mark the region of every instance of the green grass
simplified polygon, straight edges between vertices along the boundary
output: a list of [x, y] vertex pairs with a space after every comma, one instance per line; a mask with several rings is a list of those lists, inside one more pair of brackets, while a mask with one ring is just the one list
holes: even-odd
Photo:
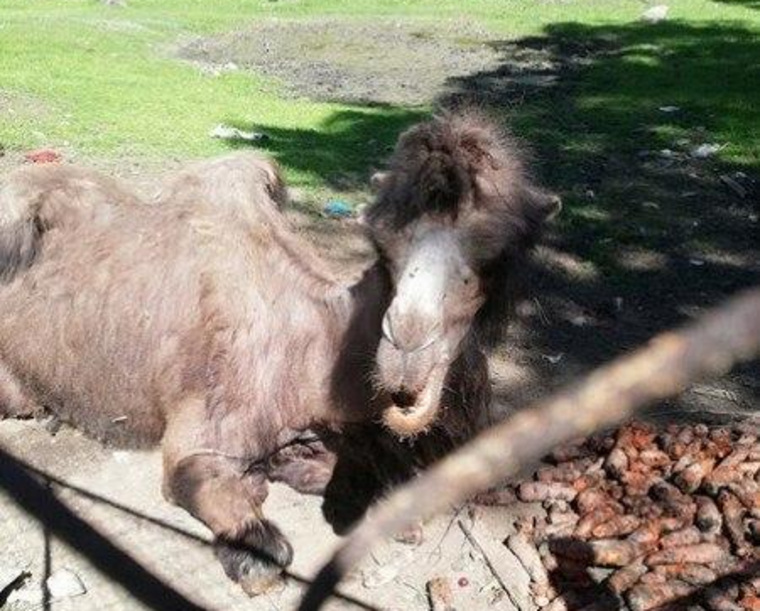
[[[284, 163], [292, 181], [307, 187], [320, 187], [336, 173], [360, 174], [380, 160], [399, 129], [429, 111], [425, 108], [377, 108], [287, 99], [278, 94], [277, 84], [250, 73], [236, 72], [213, 78], [200, 74], [197, 68], [173, 58], [173, 46], [190, 37], [237, 28], [262, 19], [338, 18], [367, 20], [382, 17], [432, 21], [463, 19], [461, 0], [382, 0], [364, 3], [353, 0], [131, 0], [125, 9], [105, 6], [95, 0], [4, 0], [0, 5], [0, 97], [12, 111], [0, 114], [0, 141], [7, 149], [22, 150], [44, 145], [63, 148], [85, 158], [151, 158], [208, 156], [226, 150], [226, 144], [208, 138], [209, 129], [221, 121], [260, 125], [283, 139], [270, 147]], [[543, 35], [562, 23], [582, 23], [585, 28], [623, 27], [634, 20], [643, 7], [637, 0], [576, 0], [569, 2], [510, 0], [467, 0], [466, 17], [484, 25], [498, 37], [506, 39]], [[711, 0], [673, 0], [670, 15], [693, 27], [731, 19], [756, 35], [760, 32], [760, 12], [739, 3], [718, 3]], [[607, 83], [610, 87], [583, 102], [587, 114], [629, 95], [632, 84], [615, 81], [618, 68], [613, 62], [589, 74], [593, 86]], [[727, 154], [750, 161], [755, 159], [745, 120], [754, 116], [751, 108], [740, 108], [720, 124], [731, 147]], [[659, 60], [644, 48], [639, 57], [627, 57], [641, 71], [654, 68]], [[667, 100], [675, 104], [695, 92], [685, 89]], [[721, 62], [720, 57], [705, 57], [706, 62]], [[651, 87], [667, 88], [667, 83], [655, 83]], [[688, 44], [675, 37], [673, 45]], [[528, 113], [522, 123], [530, 125]]]

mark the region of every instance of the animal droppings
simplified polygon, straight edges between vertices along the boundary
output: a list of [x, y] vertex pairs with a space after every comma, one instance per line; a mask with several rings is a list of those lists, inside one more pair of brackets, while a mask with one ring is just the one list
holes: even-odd
[[[647, 611], [651, 609], [753, 609], [760, 597], [760, 579], [753, 579], [749, 571], [760, 559], [760, 488], [760, 439], [744, 430], [693, 425], [671, 425], [660, 431], [646, 424], [632, 423], [612, 432], [556, 449], [537, 470], [532, 481], [515, 482], [507, 489], [516, 492], [516, 503], [542, 503], [538, 517], [519, 523], [519, 534], [508, 538], [507, 543], [514, 552], [514, 538], [519, 535], [521, 544], [539, 555], [545, 571], [530, 573], [550, 576], [548, 591], [543, 577], [531, 584], [534, 601], [546, 610], [604, 608], [602, 596], [620, 596], [618, 603], [633, 611]], [[710, 594], [703, 600], [691, 600], [704, 590]], [[733, 589], [724, 584], [729, 582], [741, 585]]]

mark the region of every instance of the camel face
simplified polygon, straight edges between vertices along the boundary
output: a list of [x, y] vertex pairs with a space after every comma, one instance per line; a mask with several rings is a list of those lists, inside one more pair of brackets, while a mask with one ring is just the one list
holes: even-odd
[[377, 355], [377, 377], [390, 396], [396, 409], [385, 416], [389, 425], [403, 434], [407, 420], [412, 417], [431, 422], [441, 401], [443, 387], [449, 367], [460, 353], [460, 344], [468, 332], [473, 319], [484, 300], [480, 281], [472, 261], [468, 260], [464, 233], [445, 219], [427, 219], [409, 228], [408, 236], [393, 241], [394, 256], [390, 270], [395, 290], [391, 303], [383, 318], [381, 339]]
[[436, 422], [450, 368], [460, 355], [469, 335], [479, 344], [487, 343], [493, 329], [504, 325], [513, 296], [512, 278], [546, 218], [558, 210], [559, 200], [531, 185], [514, 146], [489, 122], [472, 114], [440, 118], [413, 128], [401, 136], [388, 171], [376, 174], [371, 181], [378, 193], [376, 201], [366, 212], [366, 225], [393, 282], [393, 296], [382, 322], [382, 335], [376, 357], [376, 385], [390, 396], [391, 405], [383, 414], [386, 425], [401, 436], [411, 436], [429, 429]]

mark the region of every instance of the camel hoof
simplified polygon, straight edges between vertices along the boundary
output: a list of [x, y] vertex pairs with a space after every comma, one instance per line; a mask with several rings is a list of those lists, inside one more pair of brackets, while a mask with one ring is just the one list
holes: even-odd
[[219, 538], [215, 544], [215, 554], [228, 577], [240, 585], [249, 596], [258, 596], [282, 584], [283, 580], [282, 571], [291, 563], [293, 556], [292, 546], [276, 526], [265, 520], [254, 524], [242, 538], [234, 540]]

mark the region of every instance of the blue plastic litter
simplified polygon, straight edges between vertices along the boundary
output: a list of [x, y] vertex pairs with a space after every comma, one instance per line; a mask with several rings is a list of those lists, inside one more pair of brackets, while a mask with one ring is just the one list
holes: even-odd
[[352, 216], [353, 210], [349, 204], [340, 200], [332, 200], [327, 203], [323, 209], [323, 213], [327, 216], [335, 218], [344, 218]]

